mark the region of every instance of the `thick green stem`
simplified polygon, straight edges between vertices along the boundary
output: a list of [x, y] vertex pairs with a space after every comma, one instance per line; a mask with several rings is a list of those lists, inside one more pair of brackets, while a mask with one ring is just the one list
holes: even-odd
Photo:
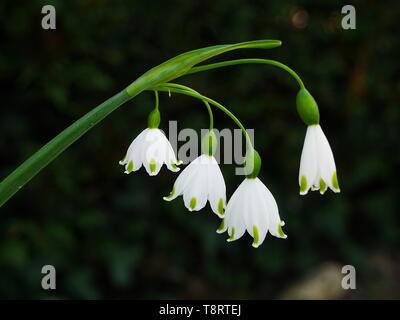
[[[134, 95], [128, 95], [125, 89], [98, 106], [70, 126], [45, 145], [17, 168], [5, 179], [0, 184], [0, 207], [41, 170], [57, 157], [61, 153], [69, 146], [100, 121], [121, 105], [131, 99]], [[137, 94], [143, 90], [137, 90]]]
[[274, 60], [264, 59], [259, 59], [253, 58], [255, 59], [242, 59], [232, 60], [211, 64], [195, 67], [191, 68], [186, 74], [186, 75], [213, 69], [229, 66], [243, 64], [266, 64], [275, 66], [282, 69], [286, 71], [295, 78], [301, 88], [305, 88], [304, 84], [299, 76], [294, 70], [282, 63]]
[[213, 105], [221, 110], [231, 118], [238, 126], [242, 131], [246, 139], [247, 144], [249, 148], [253, 148], [251, 140], [245, 128], [237, 117], [225, 107], [219, 103], [207, 97], [200, 94], [201, 93], [180, 89], [176, 88], [176, 84], [164, 83], [157, 87], [151, 89], [155, 90], [167, 92], [173, 92], [187, 95], [207, 102]]

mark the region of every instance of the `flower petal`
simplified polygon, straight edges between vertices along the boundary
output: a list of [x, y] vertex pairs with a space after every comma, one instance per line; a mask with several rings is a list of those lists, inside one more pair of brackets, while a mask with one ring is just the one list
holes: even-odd
[[134, 139], [128, 148], [128, 149], [124, 158], [120, 161], [119, 162], [120, 165], [126, 165], [128, 162], [128, 157], [132, 152], [133, 150], [137, 150], [140, 145], [141, 147], [143, 138], [146, 136], [148, 129], [145, 129]]
[[183, 197], [186, 208], [190, 211], [197, 211], [201, 209], [206, 205], [207, 199], [207, 166], [202, 164], [197, 164], [198, 167], [196, 173], [192, 177], [189, 183], [188, 182], [183, 190]]
[[246, 227], [248, 232], [253, 238], [253, 247], [257, 248], [264, 240], [268, 231], [269, 225], [268, 213], [267, 206], [264, 196], [265, 196], [263, 187], [265, 187], [262, 183], [257, 177], [253, 179], [249, 179], [249, 188], [247, 192], [248, 194], [249, 204], [246, 211], [245, 217]]
[[208, 181], [208, 198], [212, 209], [215, 214], [217, 214], [221, 219], [224, 215], [224, 211], [226, 206], [226, 188], [224, 179], [222, 173], [216, 160], [212, 155], [211, 159], [207, 169]]
[[329, 143], [327, 139], [320, 126], [317, 126], [317, 141], [319, 153], [319, 167], [322, 179], [325, 184], [335, 192], [340, 192], [339, 186], [337, 182], [336, 167], [332, 151]]
[[125, 173], [129, 174], [129, 173], [139, 170], [141, 167], [143, 162], [142, 157], [142, 151], [145, 146], [144, 142], [148, 133], [148, 129], [145, 129], [139, 134], [131, 144], [128, 149], [127, 154], [124, 159], [124, 160], [120, 162], [120, 164], [125, 165]]
[[230, 237], [226, 241], [233, 241], [238, 239], [243, 236], [246, 229], [244, 218], [245, 211], [247, 206], [246, 199], [246, 191], [248, 187], [246, 178], [239, 186], [234, 193], [228, 203], [225, 212], [225, 220], [228, 233]]
[[306, 137], [305, 138], [301, 156], [299, 174], [300, 195], [305, 195], [308, 191], [312, 185], [316, 177], [318, 172], [317, 151], [317, 146], [316, 137], [317, 129], [315, 125], [312, 125], [307, 127]]
[[279, 214], [279, 210], [276, 201], [274, 197], [268, 188], [264, 185], [263, 184], [265, 194], [265, 198], [267, 201], [267, 206], [269, 221], [269, 232], [274, 236], [280, 238], [287, 238], [287, 235], [284, 234], [281, 227], [285, 224], [284, 223], [281, 219]]
[[164, 200], [170, 201], [183, 194], [183, 192], [186, 188], [191, 182], [196, 173], [199, 168], [198, 163], [198, 158], [197, 158], [189, 164], [179, 175], [174, 184], [173, 190], [169, 196], [165, 197], [164, 196]]

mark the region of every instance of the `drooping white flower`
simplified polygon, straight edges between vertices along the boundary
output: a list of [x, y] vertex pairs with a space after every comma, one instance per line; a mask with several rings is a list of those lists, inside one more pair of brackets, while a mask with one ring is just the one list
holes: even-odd
[[320, 125], [308, 125], [302, 152], [300, 164], [299, 176], [300, 194], [303, 195], [307, 194], [309, 189], [313, 191], [319, 190], [322, 195], [326, 191], [328, 187], [335, 192], [340, 192], [337, 178], [335, 162], [330, 145], [321, 128]]
[[256, 248], [262, 244], [268, 231], [274, 236], [280, 238], [285, 238], [287, 237], [282, 230], [284, 223], [280, 218], [278, 208], [275, 200], [273, 196], [266, 186], [257, 178], [246, 178], [238, 187], [228, 202], [225, 212], [225, 217], [217, 231], [219, 234], [227, 231], [230, 236], [227, 241], [233, 241], [239, 239], [247, 231], [253, 238], [253, 247]]
[[182, 172], [178, 177], [169, 196], [163, 198], [165, 200], [170, 201], [183, 194], [184, 204], [189, 211], [197, 211], [203, 208], [206, 204], [208, 200], [214, 213], [216, 213], [221, 219], [224, 215], [224, 211], [226, 204], [226, 188], [223, 176], [216, 160], [213, 155], [207, 155], [203, 154], [190, 163]]
[[130, 173], [139, 170], [143, 164], [149, 176], [154, 176], [158, 174], [163, 164], [165, 163], [168, 169], [175, 172], [181, 170], [176, 166], [182, 163], [181, 161], [177, 161], [173, 148], [167, 138], [161, 130], [156, 128], [151, 129], [147, 128], [140, 133], [133, 141], [129, 147], [125, 157], [119, 163], [125, 167], [125, 173], [129, 174]]

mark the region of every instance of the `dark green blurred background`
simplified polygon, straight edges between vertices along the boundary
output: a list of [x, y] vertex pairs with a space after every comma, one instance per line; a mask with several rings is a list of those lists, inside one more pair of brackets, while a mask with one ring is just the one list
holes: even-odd
[[[150, 177], [142, 170], [127, 177], [117, 163], [134, 137], [145, 127], [147, 114], [153, 105], [153, 94], [144, 93], [116, 111], [79, 140], [0, 209], [0, 298], [235, 298], [258, 299], [281, 298], [400, 298], [399, 211], [399, 158], [398, 138], [400, 121], [399, 2], [297, 1], [111, 1], [101, 0], [47, 1], [0, 2], [1, 24], [0, 78], [1, 86], [0, 129], [0, 180], [40, 147], [89, 110], [122, 89], [148, 69], [182, 52], [210, 45], [260, 39], [280, 39], [283, 47], [269, 50], [248, 50], [226, 54], [217, 59], [256, 57], [277, 59], [296, 69], [320, 105], [322, 126], [334, 151], [342, 193], [298, 195], [298, 169], [305, 129], [295, 110], [296, 83], [286, 72], [267, 66], [243, 65], [188, 76], [178, 80], [230, 107], [248, 128], [255, 128], [255, 141], [264, 163], [260, 176], [277, 200], [289, 239], [283, 240], [268, 236], [260, 249], [252, 249], [249, 235], [233, 243], [225, 243], [226, 235], [215, 234], [219, 220], [208, 207], [192, 215], [186, 210], [181, 199], [166, 204], [162, 199], [170, 190], [177, 175], [164, 169], [157, 177]], [[162, 129], [168, 130], [168, 120], [178, 120], [178, 128], [207, 128], [207, 113], [202, 105], [188, 97], [161, 96]], [[341, 279], [340, 268], [348, 263], [357, 269], [357, 291], [330, 290], [332, 279]], [[51, 264], [57, 268], [57, 291], [41, 290], [41, 266]], [[41, 7], [46, 4], [54, 4], [57, 11], [57, 30], [41, 30]], [[341, 29], [341, 7], [346, 4], [355, 4], [357, 12], [357, 30]], [[234, 174], [235, 165], [222, 165], [229, 198], [243, 178]], [[227, 117], [215, 111], [216, 128], [235, 128]]]

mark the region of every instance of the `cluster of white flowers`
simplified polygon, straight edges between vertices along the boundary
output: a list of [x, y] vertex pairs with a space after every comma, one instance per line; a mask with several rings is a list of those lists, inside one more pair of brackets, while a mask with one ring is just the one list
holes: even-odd
[[[278, 207], [273, 195], [257, 176], [247, 176], [234, 193], [227, 204], [226, 199], [226, 188], [224, 179], [218, 164], [214, 156], [206, 152], [189, 164], [178, 177], [169, 196], [164, 197], [165, 201], [170, 201], [182, 195], [185, 206], [190, 211], [198, 211], [205, 207], [208, 200], [212, 210], [219, 218], [223, 219], [217, 233], [228, 232], [229, 237], [227, 241], [237, 240], [247, 231], [253, 238], [253, 247], [257, 248], [262, 244], [268, 232], [275, 237], [282, 238], [288, 237], [283, 233], [282, 227], [284, 223], [280, 218]], [[308, 127], [301, 158], [299, 178], [300, 190], [301, 195], [307, 194], [308, 190], [320, 190], [322, 195], [329, 186], [335, 192], [339, 192], [339, 187], [337, 181], [335, 164], [330, 146], [319, 125], [310, 125]], [[177, 160], [170, 143], [162, 131], [157, 128], [146, 128], [129, 146], [126, 157], [119, 163], [125, 166], [125, 173], [130, 173], [139, 169], [143, 165], [150, 176], [158, 174], [164, 162], [168, 169], [175, 172], [181, 170], [177, 167], [181, 162]]]

